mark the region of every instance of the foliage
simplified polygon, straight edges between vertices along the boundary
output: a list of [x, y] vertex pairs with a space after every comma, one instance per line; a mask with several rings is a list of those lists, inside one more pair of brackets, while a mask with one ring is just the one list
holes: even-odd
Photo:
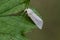
[[28, 7], [30, 0], [0, 0], [0, 40], [27, 40], [24, 34], [24, 33], [29, 31], [33, 29], [34, 27], [35, 29], [35, 24], [33, 24], [33, 23], [30, 19], [26, 14], [24, 11], [26, 7], [27, 8]]

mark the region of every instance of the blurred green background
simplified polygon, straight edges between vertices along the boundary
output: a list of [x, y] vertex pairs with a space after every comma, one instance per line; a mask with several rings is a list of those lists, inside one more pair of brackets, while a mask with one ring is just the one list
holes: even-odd
[[39, 28], [33, 30], [32, 32], [27, 33], [28, 38], [31, 40], [60, 40], [60, 0], [31, 0], [31, 5], [36, 8], [40, 11], [40, 15], [41, 15], [44, 21], [44, 25], [42, 30], [37, 29]]

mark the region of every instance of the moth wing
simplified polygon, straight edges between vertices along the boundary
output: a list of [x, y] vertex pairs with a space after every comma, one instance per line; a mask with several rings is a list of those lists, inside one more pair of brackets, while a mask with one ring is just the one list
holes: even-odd
[[39, 29], [42, 29], [43, 24], [43, 20], [33, 12], [31, 13], [28, 14], [28, 15], [36, 25]]

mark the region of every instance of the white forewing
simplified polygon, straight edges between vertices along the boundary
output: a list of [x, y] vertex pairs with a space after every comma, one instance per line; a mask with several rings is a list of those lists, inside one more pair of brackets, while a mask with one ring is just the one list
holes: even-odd
[[39, 29], [42, 29], [43, 24], [43, 20], [37, 15], [35, 14], [37, 13], [33, 12], [33, 9], [32, 11], [29, 7], [28, 9], [24, 10], [27, 11], [28, 16], [29, 16]]

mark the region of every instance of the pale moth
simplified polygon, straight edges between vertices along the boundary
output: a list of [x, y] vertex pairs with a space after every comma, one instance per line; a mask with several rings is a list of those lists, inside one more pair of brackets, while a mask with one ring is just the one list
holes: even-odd
[[29, 16], [39, 29], [42, 29], [43, 24], [43, 20], [37, 15], [36, 14], [32, 9], [28, 8], [24, 10], [27, 11], [28, 16]]

